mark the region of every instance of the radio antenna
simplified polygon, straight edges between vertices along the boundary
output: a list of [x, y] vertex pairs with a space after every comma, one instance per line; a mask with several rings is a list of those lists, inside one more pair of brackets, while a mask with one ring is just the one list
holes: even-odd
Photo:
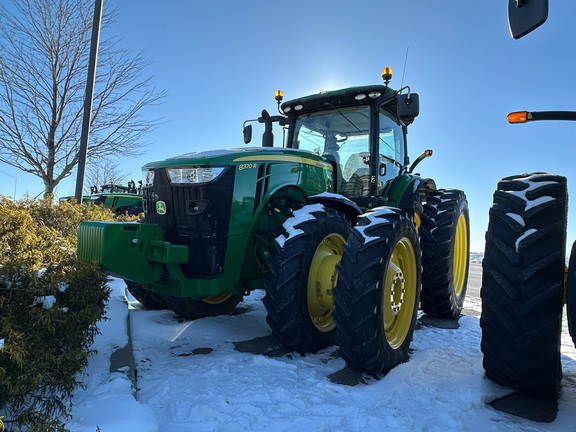
[[406, 68], [407, 61], [409, 49], [409, 46], [407, 46], [405, 57], [405, 59], [403, 71], [402, 77], [401, 84], [400, 88], [403, 88], [403, 84]]

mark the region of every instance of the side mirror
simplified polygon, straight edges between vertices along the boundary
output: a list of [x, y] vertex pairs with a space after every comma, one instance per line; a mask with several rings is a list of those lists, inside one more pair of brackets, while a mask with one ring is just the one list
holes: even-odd
[[548, 14], [549, 4], [548, 0], [509, 0], [508, 13], [510, 32], [514, 39], [518, 39], [529, 33], [541, 25], [547, 20]]
[[402, 94], [398, 96], [397, 103], [397, 112], [399, 117], [404, 123], [409, 124], [413, 122], [414, 118], [419, 115], [419, 97], [417, 93], [410, 93], [408, 94]]
[[243, 128], [243, 137], [245, 144], [247, 144], [251, 142], [252, 138], [252, 126], [250, 123]]

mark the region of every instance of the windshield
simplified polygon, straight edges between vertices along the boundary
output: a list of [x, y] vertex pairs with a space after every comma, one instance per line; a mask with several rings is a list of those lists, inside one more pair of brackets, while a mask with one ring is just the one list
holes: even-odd
[[327, 110], [299, 116], [296, 122], [292, 147], [311, 151], [336, 162], [339, 166], [338, 192], [350, 198], [369, 196], [369, 168], [368, 164], [370, 152], [369, 136], [370, 124], [370, 106], [357, 106], [352, 107]]

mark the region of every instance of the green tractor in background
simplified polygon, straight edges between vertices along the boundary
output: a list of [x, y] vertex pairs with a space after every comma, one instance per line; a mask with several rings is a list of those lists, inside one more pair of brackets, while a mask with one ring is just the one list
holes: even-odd
[[[122, 185], [118, 185], [112, 182], [99, 187], [95, 185], [90, 187], [90, 195], [84, 195], [81, 202], [85, 204], [90, 203], [96, 205], [102, 205], [109, 208], [117, 214], [137, 215], [143, 212], [142, 201], [142, 183], [140, 180], [138, 187], [135, 182], [131, 179], [126, 186]], [[60, 198], [60, 201], [77, 201], [73, 195]]]
[[[276, 93], [279, 115], [270, 115], [265, 109], [259, 118], [244, 122], [244, 142], [251, 142], [253, 121], [264, 124], [262, 146], [190, 153], [143, 166], [144, 223], [84, 222], [79, 229], [78, 257], [97, 262], [112, 275], [125, 279], [129, 290], [145, 307], [170, 309], [181, 316], [192, 319], [229, 313], [252, 290], [265, 289], [264, 303], [271, 332], [283, 345], [298, 352], [314, 352], [335, 343], [340, 345], [343, 358], [354, 367], [374, 372], [385, 371], [406, 360], [420, 305], [425, 313], [453, 319], [460, 314], [465, 296], [469, 263], [469, 219], [466, 195], [460, 190], [438, 190], [434, 181], [413, 172], [419, 162], [433, 153], [428, 149], [410, 166], [406, 141], [407, 129], [419, 112], [419, 98], [406, 87], [397, 91], [387, 87], [392, 73], [387, 67], [383, 75], [385, 84], [341, 89], [283, 102], [281, 92]], [[283, 147], [274, 147], [273, 123], [283, 127]]]
[[139, 180], [138, 188], [133, 180], [128, 182], [126, 186], [122, 185], [118, 185], [111, 183], [103, 185], [98, 190], [97, 186], [92, 186], [91, 191], [90, 202], [95, 205], [103, 205], [112, 209], [117, 214], [137, 215], [143, 212], [142, 201], [142, 186]]

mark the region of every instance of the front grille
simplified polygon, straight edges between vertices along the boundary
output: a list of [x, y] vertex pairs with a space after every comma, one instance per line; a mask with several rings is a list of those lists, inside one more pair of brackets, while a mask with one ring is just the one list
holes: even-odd
[[[171, 185], [165, 169], [157, 169], [155, 173], [154, 186], [143, 188], [143, 201], [146, 214], [146, 222], [155, 223], [161, 226], [164, 240], [175, 244], [186, 245], [189, 249], [188, 263], [180, 265], [186, 276], [190, 278], [211, 278], [219, 276], [223, 271], [230, 219], [235, 172], [233, 167], [229, 167], [215, 182], [197, 185]], [[157, 204], [160, 200], [165, 203], [166, 214], [160, 214], [157, 210]]]
[[92, 201], [94, 205], [104, 205], [107, 197], [101, 196]]

